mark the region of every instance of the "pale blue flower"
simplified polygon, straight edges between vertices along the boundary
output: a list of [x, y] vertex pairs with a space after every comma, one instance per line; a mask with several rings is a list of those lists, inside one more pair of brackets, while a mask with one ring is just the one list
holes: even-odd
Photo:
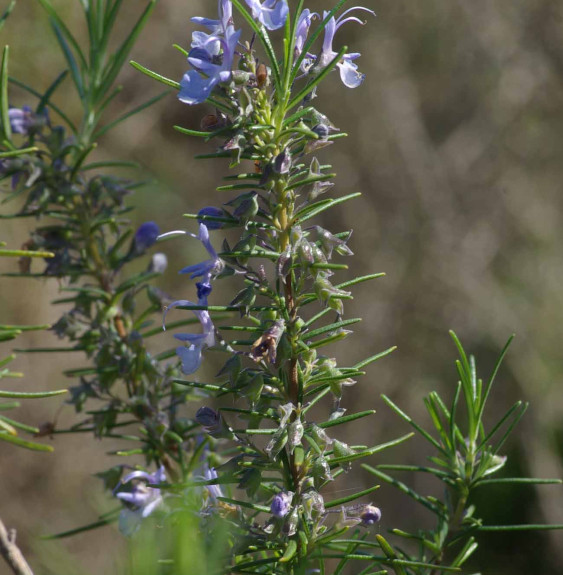
[[189, 274], [191, 279], [199, 277], [203, 279], [195, 285], [198, 290], [198, 300], [202, 301], [201, 305], [207, 305], [207, 296], [212, 292], [211, 280], [223, 270], [224, 264], [213, 247], [210, 240], [209, 233], [209, 229], [206, 224], [200, 222], [198, 236], [193, 236], [200, 240], [210, 256], [210, 258], [202, 262], [185, 267], [178, 273], [185, 274]]
[[33, 123], [33, 114], [31, 108], [28, 106], [23, 106], [23, 108], [10, 108], [8, 111], [8, 116], [9, 118], [11, 131], [16, 134], [27, 135]]
[[[116, 497], [122, 501], [128, 503], [130, 507], [123, 509], [120, 514], [119, 521], [119, 530], [126, 535], [131, 535], [139, 529], [141, 521], [148, 516], [159, 506], [164, 502], [160, 490], [155, 487], [149, 487], [149, 484], [158, 484], [166, 482], [166, 475], [163, 465], [156, 472], [152, 473], [141, 471], [135, 471], [125, 476], [120, 482], [114, 491]], [[118, 488], [133, 480], [137, 480], [130, 491], [115, 492]]]
[[304, 9], [300, 15], [296, 28], [295, 46], [294, 47], [295, 57], [298, 57], [302, 52], [308, 36], [310, 25], [314, 19], [318, 18], [318, 14], [312, 12], [308, 9]]
[[180, 91], [178, 97], [182, 102], [191, 105], [204, 102], [211, 94], [214, 88], [219, 84], [229, 82], [231, 78], [236, 46], [241, 34], [241, 30], [235, 31], [234, 27], [229, 25], [226, 30], [224, 36], [209, 35], [205, 38], [200, 38], [200, 43], [189, 52], [188, 61], [194, 69], [187, 72], [180, 82]]
[[[212, 484], [210, 485], [206, 485], [206, 488], [212, 501], [217, 502], [218, 497], [225, 497], [219, 484]], [[204, 472], [204, 479], [207, 481], [218, 479], [218, 475], [215, 468], [209, 468], [206, 464]]]
[[[351, 12], [358, 10], [369, 12], [375, 16], [373, 11], [365, 7], [357, 6], [347, 10], [337, 19], [333, 16], [328, 22], [326, 26], [324, 40], [321, 53], [318, 64], [322, 68], [326, 67], [337, 55], [332, 46], [336, 31], [344, 24], [348, 22], [356, 22], [363, 25], [365, 22], [354, 16], [345, 16]], [[340, 71], [341, 79], [345, 86], [351, 88], [355, 88], [361, 85], [365, 77], [365, 74], [360, 73], [357, 66], [354, 62], [360, 55], [360, 53], [348, 53], [343, 56], [337, 65]], [[323, 20], [329, 15], [328, 11], [323, 12]]]
[[[200, 322], [202, 327], [202, 334], [180, 333], [174, 335], [175, 338], [190, 345], [176, 348], [176, 352], [182, 362], [182, 371], [185, 375], [189, 375], [197, 371], [201, 365], [203, 349], [204, 350], [215, 345], [215, 328], [208, 311], [204, 310], [192, 310]], [[163, 322], [169, 310], [178, 306], [192, 306], [197, 305], [188, 300], [178, 300], [169, 305], [164, 313]], [[200, 299], [199, 305], [207, 305], [207, 302], [203, 303]]]
[[280, 28], [285, 24], [289, 11], [287, 0], [265, 0], [261, 4], [260, 0], [245, 0], [246, 4], [251, 8], [253, 18], [265, 26], [269, 30], [275, 30]]
[[228, 26], [233, 24], [232, 17], [232, 5], [231, 0], [219, 0], [218, 5], [218, 11], [219, 19], [216, 20], [203, 17], [194, 17], [190, 20], [195, 23], [203, 26], [209, 29], [212, 34], [216, 35], [221, 33], [225, 33]]

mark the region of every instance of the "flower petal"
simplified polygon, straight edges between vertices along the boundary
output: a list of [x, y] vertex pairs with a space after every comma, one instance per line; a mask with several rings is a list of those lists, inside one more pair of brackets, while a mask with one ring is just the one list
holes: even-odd
[[192, 345], [188, 348], [183, 346], [177, 348], [176, 351], [182, 362], [181, 370], [186, 375], [190, 375], [197, 371], [201, 364], [202, 358], [202, 352], [201, 347]]

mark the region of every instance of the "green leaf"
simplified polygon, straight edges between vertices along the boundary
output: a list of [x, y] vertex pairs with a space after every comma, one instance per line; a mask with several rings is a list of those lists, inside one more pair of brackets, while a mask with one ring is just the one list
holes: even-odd
[[[36, 152], [40, 149], [36, 147], [30, 147], [26, 148], [19, 148], [19, 149], [2, 152], [0, 152], [0, 158], [4, 158], [15, 157], [23, 155], [28, 153], [32, 153]], [[19, 214], [14, 217], [20, 217]], [[5, 215], [1, 217], [6, 217]]]
[[177, 131], [186, 135], [204, 138], [210, 137], [213, 133], [214, 132], [206, 132], [194, 130], [175, 125], [174, 128]]
[[73, 529], [59, 533], [51, 535], [42, 536], [41, 539], [48, 540], [65, 538], [81, 533], [105, 526], [114, 522], [117, 520], [117, 515], [102, 519], [91, 524]]
[[5, 22], [9, 16], [16, 4], [16, 0], [11, 0], [10, 4], [8, 6], [4, 11], [0, 17], [0, 30], [1, 30]]
[[0, 415], [0, 420], [2, 420], [15, 428], [25, 431], [29, 433], [36, 434], [40, 432], [39, 428], [21, 423], [5, 416]]
[[473, 537], [470, 537], [456, 557], [451, 563], [451, 567], [461, 567], [466, 560], [471, 556], [478, 547], [478, 545]]
[[225, 497], [218, 497], [217, 499], [226, 503], [250, 509], [261, 512], [270, 513], [270, 509], [269, 507], [256, 504], [250, 502], [242, 501], [237, 500]]
[[3, 55], [0, 70], [0, 115], [2, 126], [2, 140], [6, 140], [11, 141], [12, 134], [9, 116], [8, 82], [8, 72], [9, 46], [4, 46]]
[[502, 351], [495, 365], [488, 384], [478, 412], [477, 417], [478, 422], [481, 422], [485, 406], [494, 382], [496, 376], [507, 352], [509, 347], [513, 340], [515, 336], [513, 333], [509, 338]]
[[356, 192], [339, 198], [328, 200], [323, 200], [307, 206], [296, 213], [295, 218], [296, 221], [303, 222], [327, 210], [332, 207], [361, 196], [361, 192]]
[[297, 543], [294, 539], [290, 539], [288, 542], [287, 546], [283, 555], [280, 560], [280, 562], [284, 563], [285, 562], [289, 562], [295, 555], [297, 551]]
[[108, 67], [105, 72], [103, 80], [96, 92], [98, 97], [102, 96], [107, 92], [114, 82], [129, 54], [134, 44], [142, 30], [146, 24], [152, 12], [156, 6], [157, 0], [150, 0], [129, 34], [114, 54]]
[[53, 446], [33, 442], [22, 439], [20, 437], [16, 437], [6, 432], [0, 432], [0, 440], [34, 451], [49, 452], [53, 452], [54, 450]]
[[442, 511], [428, 499], [420, 495], [404, 483], [399, 481], [371, 466], [367, 464], [361, 464], [361, 467], [365, 470], [371, 473], [380, 479], [392, 485], [440, 517]]
[[341, 506], [346, 504], [359, 498], [369, 494], [377, 490], [381, 486], [377, 485], [349, 496], [338, 499], [325, 503], [325, 508], [329, 508]]
[[369, 456], [394, 446], [398, 445], [411, 438], [415, 433], [409, 433], [394, 440], [375, 446], [375, 447], [346, 456], [333, 458], [328, 461], [331, 467]]
[[366, 411], [360, 412], [352, 414], [318, 424], [321, 428], [325, 429], [360, 419], [364, 417], [372, 415], [377, 412], [374, 410], [368, 410]]
[[42, 97], [37, 107], [36, 112], [38, 114], [42, 114], [49, 102], [51, 97], [64, 80], [68, 74], [68, 70], [64, 70], [53, 82], [46, 91]]
[[88, 67], [85, 57], [78, 43], [64, 23], [56, 11], [52, 6], [48, 0], [38, 0], [38, 1], [46, 11], [53, 22], [59, 29], [61, 34], [72, 47], [78, 57], [83, 68], [87, 69]]
[[[34, 331], [40, 331], [50, 329], [52, 326], [49, 324], [45, 324], [41, 325], [0, 325], [0, 330], [9, 330], [13, 329], [17, 330], [21, 332]], [[3, 364], [0, 362], [0, 366]]]
[[[58, 24], [56, 19], [52, 18], [51, 22], [54, 32], [70, 70], [71, 75], [79, 96], [83, 100], [85, 97], [85, 89], [81, 71], [74, 55], [68, 43], [64, 32]], [[46, 0], [37, 0], [42, 3]], [[83, 67], [87, 70], [87, 65]]]
[[487, 479], [479, 480], [474, 486], [478, 486], [496, 484], [530, 484], [534, 485], [547, 484], [556, 484], [558, 485], [563, 484], [563, 480], [559, 479], [555, 479], [527, 478], [518, 477], [516, 478], [499, 478]]
[[[397, 346], [390, 347], [390, 348], [361, 361], [353, 366], [353, 369], [361, 369], [366, 366], [388, 355], [397, 349]], [[342, 284], [337, 287], [341, 290]]]
[[416, 423], [415, 423], [413, 419], [404, 412], [385, 395], [383, 394], [381, 397], [386, 404], [398, 415], [415, 429], [428, 441], [438, 450], [443, 454], [447, 456], [446, 451], [442, 447], [432, 436]]
[[497, 526], [487, 525], [477, 526], [476, 530], [480, 532], [490, 532], [513, 531], [529, 531], [552, 530], [559, 530], [563, 529], [563, 524], [529, 524], [525, 525], [511, 525]]
[[31, 257], [52, 258], [55, 254], [51, 252], [41, 251], [17, 250], [12, 250], [0, 249], [0, 256], [5, 257]]
[[25, 399], [37, 399], [51, 397], [66, 394], [69, 390], [64, 389], [62, 390], [51, 391], [43, 392], [30, 393], [24, 392], [13, 392], [0, 390], [0, 398]]
[[173, 88], [179, 90], [181, 85], [177, 82], [152, 71], [138, 63], [134, 61], [129, 61], [130, 65], [147, 76], [165, 85]]

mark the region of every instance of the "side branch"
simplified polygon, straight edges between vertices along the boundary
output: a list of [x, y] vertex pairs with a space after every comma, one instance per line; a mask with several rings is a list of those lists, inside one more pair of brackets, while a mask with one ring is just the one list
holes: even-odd
[[16, 544], [16, 531], [12, 529], [8, 531], [0, 519], [0, 553], [15, 575], [33, 575], [33, 573], [27, 562]]

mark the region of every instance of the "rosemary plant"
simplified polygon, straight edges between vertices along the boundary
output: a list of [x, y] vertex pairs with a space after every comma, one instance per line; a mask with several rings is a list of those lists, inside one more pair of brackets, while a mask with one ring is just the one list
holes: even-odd
[[[345, 8], [345, 0], [319, 14], [306, 7], [304, 0], [218, 0], [218, 16], [192, 18], [197, 27], [187, 48], [176, 46], [191, 66], [179, 83], [132, 61], [133, 67], [168, 87], [165, 92], [115, 119], [106, 119], [107, 109], [119, 91], [115, 80], [158, 0], [148, 2], [128, 35], [113, 48], [112, 34], [124, 0], [80, 0], [88, 33], [87, 46], [71, 31], [49, 0], [37, 0], [47, 13], [67, 66], [43, 94], [8, 75], [8, 47], [4, 51], [0, 76], [0, 172], [10, 199], [23, 199], [21, 209], [2, 218], [37, 217], [40, 223], [21, 250], [6, 254], [20, 256], [20, 272], [6, 275], [59, 278], [64, 296], [52, 303], [69, 306], [52, 328], [68, 347], [35, 349], [47, 353], [84, 352], [86, 366], [64, 372], [73, 380], [70, 403], [86, 417], [68, 429], [59, 429], [55, 422], [35, 434], [86, 433], [135, 441], [135, 447], [115, 455], [144, 457], [144, 467], [123, 463], [98, 473], [120, 505], [93, 524], [57, 535], [67, 536], [118, 520], [120, 530], [144, 547], [134, 573], [250, 573], [298, 575], [352, 572], [362, 574], [432, 575], [460, 571], [477, 547], [476, 535], [485, 531], [561, 528], [557, 525], [485, 526], [470, 501], [475, 488], [496, 482], [561, 484], [560, 480], [490, 478], [506, 463], [500, 449], [526, 408], [520, 401], [486, 433], [485, 408], [500, 361], [486, 386], [477, 378], [475, 364], [457, 340], [459, 378], [451, 408], [434, 392], [425, 401], [437, 435], [429, 434], [386, 397], [382, 399], [415, 431], [375, 446], [349, 445], [338, 438], [339, 426], [370, 419], [375, 410], [347, 413], [344, 392], [366, 374], [368, 366], [395, 350], [390, 348], [349, 366], [329, 346], [347, 338], [360, 319], [344, 315], [351, 288], [382, 277], [382, 272], [346, 279], [343, 258], [352, 256], [351, 230], [329, 231], [320, 225], [322, 214], [361, 194], [331, 195], [335, 173], [315, 155], [345, 136], [314, 102], [337, 74], [346, 88], [359, 88], [365, 79], [356, 62], [360, 55], [338, 45], [337, 31], [344, 25], [365, 25], [374, 15], [370, 7]], [[192, 106], [207, 103], [199, 129], [175, 126], [178, 132], [217, 144], [198, 158], [225, 158], [233, 171], [217, 189], [229, 195], [223, 206], [204, 206], [197, 214], [187, 214], [189, 229], [162, 233], [154, 221], [132, 228], [124, 197], [141, 184], [105, 172], [132, 166], [125, 162], [91, 160], [99, 138], [171, 91], [177, 89], [179, 102]], [[332, 482], [349, 476], [354, 462], [370, 458], [365, 471], [395, 486], [436, 515], [436, 527], [414, 531], [392, 529], [389, 538], [380, 534], [379, 521], [396, 524], [376, 495], [377, 483], [339, 498], [330, 495]], [[179, 270], [194, 282], [191, 299], [171, 299], [153, 284], [166, 270], [166, 255], [155, 252], [140, 273], [129, 272], [131, 263], [145, 257], [158, 241], [176, 238], [204, 246], [209, 258]], [[433, 447], [432, 466], [374, 465], [371, 457], [418, 434]], [[443, 499], [424, 496], [387, 474], [388, 470], [429, 473], [445, 486]], [[70, 80], [79, 99], [83, 115], [76, 121], [52, 101], [58, 89]], [[179, 347], [154, 355], [148, 338], [161, 335], [160, 316], [168, 330], [192, 325], [201, 330], [175, 332]], [[216, 382], [201, 381], [198, 371], [213, 350], [224, 355]], [[38, 101], [35, 107], [10, 108], [7, 95], [10, 81]], [[0, 438], [41, 450], [42, 446], [16, 438], [16, 428], [34, 431], [1, 416]], [[225, 278], [234, 289], [230, 301], [215, 302], [214, 284]], [[30, 256], [46, 258], [44, 269], [32, 273]], [[0, 338], [10, 338], [21, 329], [0, 325]], [[188, 401], [205, 401], [192, 418]], [[177, 322], [169, 321], [181, 310], [190, 312]], [[463, 401], [467, 411], [457, 415]], [[134, 425], [138, 435], [126, 433]]]

